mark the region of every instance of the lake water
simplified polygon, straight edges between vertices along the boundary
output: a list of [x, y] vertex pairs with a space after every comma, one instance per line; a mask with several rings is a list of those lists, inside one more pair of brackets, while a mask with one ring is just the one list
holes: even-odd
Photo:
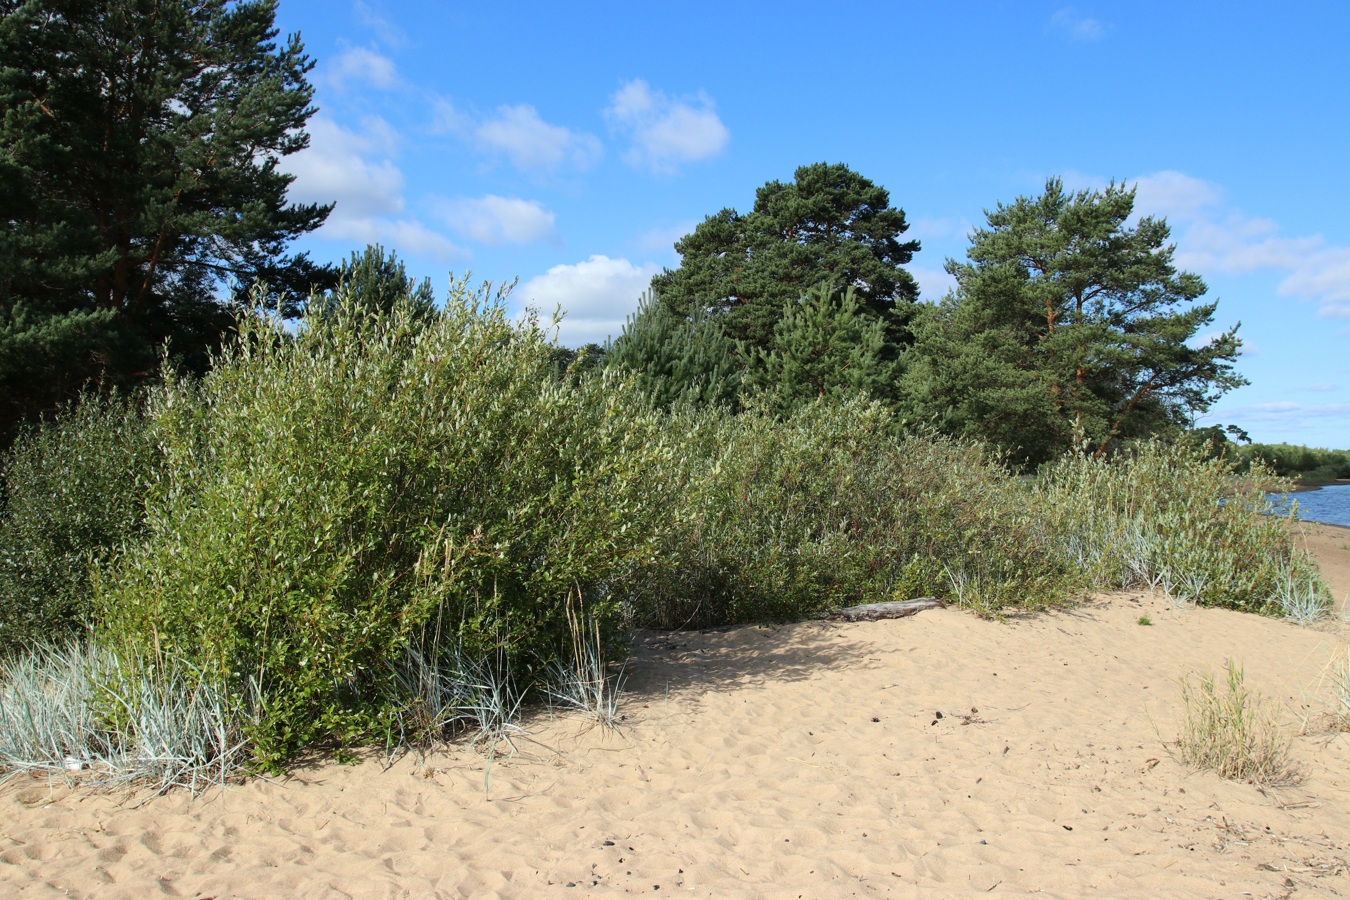
[[1322, 487], [1315, 490], [1301, 491], [1289, 496], [1298, 504], [1298, 516], [1304, 520], [1350, 527], [1350, 484], [1336, 484]]

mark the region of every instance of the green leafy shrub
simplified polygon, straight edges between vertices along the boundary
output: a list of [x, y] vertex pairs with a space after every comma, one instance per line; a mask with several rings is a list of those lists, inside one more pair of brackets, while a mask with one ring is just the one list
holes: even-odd
[[239, 342], [225, 352], [199, 387], [175, 382], [152, 396], [149, 408], [166, 461], [149, 491], [146, 542], [122, 555], [96, 584], [95, 601], [105, 623], [99, 636], [126, 658], [153, 660], [161, 650], [181, 654], [255, 704], [248, 732], [256, 763], [272, 767], [320, 739], [354, 740], [389, 729], [400, 714], [397, 664], [414, 644], [430, 660], [453, 649], [472, 659], [507, 653], [524, 681], [569, 647], [566, 598], [580, 596], [585, 614], [611, 628], [621, 605], [611, 586], [650, 556], [663, 502], [646, 476], [662, 454], [654, 417], [614, 372], [592, 379], [557, 379], [546, 334], [533, 320], [512, 325], [501, 299], [458, 283], [438, 316], [407, 302], [381, 312], [348, 293], [289, 337], [260, 315], [242, 319]]
[[157, 460], [154, 438], [134, 403], [124, 397], [89, 394], [64, 409], [58, 418], [20, 436], [3, 460], [4, 496], [0, 522], [0, 654], [11, 653], [40, 641], [58, 640], [87, 627], [91, 616], [89, 571], [121, 544], [134, 544], [143, 534], [143, 497]]
[[632, 590], [637, 620], [670, 627], [798, 618], [835, 606], [919, 593], [948, 597], [991, 614], [1009, 605], [1038, 605], [1063, 599], [1076, 583], [1073, 574], [1041, 544], [1024, 492], [980, 446], [926, 434], [901, 436], [890, 412], [880, 404], [858, 398], [807, 404], [781, 419], [756, 404], [734, 417], [724, 410], [674, 412], [665, 430], [676, 437], [672, 461], [660, 477], [679, 504], [659, 560]]
[[1298, 545], [1284, 518], [1269, 514], [1275, 509], [1266, 494], [1289, 487], [1256, 461], [1245, 475], [1237, 476], [1233, 460], [1209, 457], [1201, 447], [1150, 441], [1111, 461], [1069, 454], [1045, 469], [1033, 496], [1063, 555], [1084, 571], [1096, 586], [1106, 588], [1161, 587], [1179, 600], [1307, 620], [1331, 607], [1331, 594], [1310, 557]]

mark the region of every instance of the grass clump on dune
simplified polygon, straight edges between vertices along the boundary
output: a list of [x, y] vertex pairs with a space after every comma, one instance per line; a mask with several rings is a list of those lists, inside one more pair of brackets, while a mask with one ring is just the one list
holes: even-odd
[[1243, 670], [1230, 661], [1227, 667], [1226, 690], [1218, 686], [1213, 675], [1203, 676], [1196, 684], [1190, 677], [1182, 681], [1182, 688], [1185, 711], [1181, 734], [1177, 742], [1178, 753], [1182, 762], [1196, 768], [1211, 770], [1225, 778], [1269, 785], [1296, 783], [1302, 777], [1290, 758], [1290, 739], [1280, 727], [1277, 710], [1245, 686]]
[[0, 772], [10, 775], [25, 772], [57, 774], [106, 786], [147, 784], [161, 791], [179, 787], [194, 791], [232, 777], [247, 760], [245, 725], [251, 708], [185, 660], [163, 657], [153, 666], [127, 666], [111, 652], [76, 641], [61, 645], [41, 645], [23, 653], [0, 659]]

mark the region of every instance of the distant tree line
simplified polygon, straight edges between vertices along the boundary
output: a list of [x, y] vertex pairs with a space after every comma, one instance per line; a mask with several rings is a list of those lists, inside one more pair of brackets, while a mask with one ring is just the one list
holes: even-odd
[[1280, 443], [1276, 444], [1250, 444], [1239, 449], [1240, 456], [1247, 461], [1261, 459], [1279, 475], [1307, 482], [1326, 482], [1350, 478], [1350, 451], [1315, 448]]

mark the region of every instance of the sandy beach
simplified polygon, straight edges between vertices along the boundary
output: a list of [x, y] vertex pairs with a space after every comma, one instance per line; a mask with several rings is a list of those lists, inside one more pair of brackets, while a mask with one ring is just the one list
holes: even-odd
[[[970, 895], [1221, 897], [1345, 896], [1350, 893], [1350, 736], [1321, 729], [1324, 665], [1350, 638], [1345, 621], [1312, 629], [1224, 610], [1177, 609], [1166, 597], [1137, 592], [1106, 595], [1073, 609], [991, 623], [950, 607], [876, 623], [811, 623], [637, 636], [619, 729], [604, 730], [579, 717], [539, 713], [524, 722], [513, 756], [492, 760], [470, 747], [345, 766], [323, 761], [275, 781], [256, 779], [197, 797], [99, 794], [17, 778], [0, 789], [0, 895], [31, 897], [534, 897], [645, 894], [733, 897], [961, 896]], [[1172, 754], [1183, 710], [1179, 680], [1189, 673], [1219, 673], [1229, 658], [1244, 666], [1248, 684], [1279, 705], [1293, 741], [1302, 784], [1262, 788], [1187, 769]], [[1350, 594], [1350, 529], [1304, 525], [1309, 542], [1342, 604]]]

